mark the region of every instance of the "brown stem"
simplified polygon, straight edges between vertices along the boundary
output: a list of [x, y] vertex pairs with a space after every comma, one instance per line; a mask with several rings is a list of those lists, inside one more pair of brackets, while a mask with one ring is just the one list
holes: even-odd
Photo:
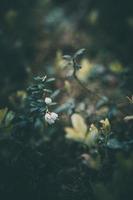
[[[97, 94], [91, 90], [86, 87], [78, 78], [76, 74], [77, 70], [77, 66], [79, 66], [76, 60], [76, 58], [73, 58], [73, 65], [74, 71], [73, 72], [73, 76], [77, 83], [91, 96], [94, 96], [101, 99], [103, 98], [101, 95]], [[127, 105], [127, 102], [116, 102], [118, 103], [115, 102], [118, 108], [123, 107], [125, 105]], [[112, 100], [110, 100], [110, 105], [112, 103], [113, 105], [114, 101]]]
[[102, 98], [102, 97], [91, 90], [86, 87], [78, 78], [76, 74], [77, 69], [76, 68], [76, 64], [77, 64], [76, 60], [73, 60], [74, 67], [73, 76], [74, 78], [78, 83], [89, 95], [93, 96], [97, 96], [98, 98]]

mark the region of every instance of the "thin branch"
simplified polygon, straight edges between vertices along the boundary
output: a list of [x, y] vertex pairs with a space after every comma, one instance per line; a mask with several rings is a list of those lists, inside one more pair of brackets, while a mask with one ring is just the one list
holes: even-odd
[[86, 87], [78, 78], [76, 74], [77, 70], [77, 66], [78, 64], [75, 58], [73, 58], [73, 69], [74, 67], [73, 76], [74, 78], [78, 83], [89, 95], [94, 96], [98, 96], [96, 97], [101, 98], [103, 97], [99, 95], [94, 92]]

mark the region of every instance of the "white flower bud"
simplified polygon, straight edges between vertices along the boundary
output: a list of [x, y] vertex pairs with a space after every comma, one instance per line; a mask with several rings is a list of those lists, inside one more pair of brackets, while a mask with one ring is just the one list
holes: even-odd
[[54, 124], [58, 117], [58, 114], [57, 114], [53, 112], [52, 113], [48, 112], [45, 114], [45, 121], [49, 123], [50, 125], [53, 124]]
[[45, 98], [45, 103], [48, 105], [52, 103], [52, 99], [48, 97]]

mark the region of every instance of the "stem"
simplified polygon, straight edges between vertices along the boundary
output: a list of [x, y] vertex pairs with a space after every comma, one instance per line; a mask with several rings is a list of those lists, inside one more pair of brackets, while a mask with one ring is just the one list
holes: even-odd
[[97, 96], [98, 98], [102, 98], [102, 97], [91, 90], [86, 87], [78, 78], [76, 74], [77, 70], [77, 66], [76, 68], [77, 63], [75, 58], [73, 58], [73, 69], [74, 67], [73, 76], [74, 78], [78, 83], [89, 95], [93, 96]]
[[[73, 57], [72, 59], [73, 63], [73, 67], [74, 71], [73, 72], [73, 76], [76, 81], [88, 94], [88, 95], [97, 97], [98, 98], [102, 99], [104, 97], [102, 96], [98, 94], [97, 94], [91, 90], [86, 87], [78, 78], [76, 74], [77, 70], [77, 69], [79, 66], [79, 65], [76, 60], [76, 57]], [[128, 104], [126, 103], [128, 102], [117, 102], [117, 104], [114, 100], [110, 100], [110, 104], [112, 104], [116, 103], [117, 107], [120, 108]]]

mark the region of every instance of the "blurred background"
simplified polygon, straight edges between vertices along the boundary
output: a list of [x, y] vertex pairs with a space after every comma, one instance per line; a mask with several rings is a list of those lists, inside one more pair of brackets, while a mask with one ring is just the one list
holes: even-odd
[[[8, 97], [14, 92], [18, 90], [25, 89], [29, 81], [34, 74], [53, 74], [58, 76], [60, 69], [56, 69], [57, 61], [64, 54], [71, 54], [80, 48], [87, 48], [87, 59], [101, 67], [112, 70], [113, 74], [105, 78], [104, 82], [109, 82], [109, 84], [115, 84], [116, 80], [115, 81], [114, 73], [118, 74], [121, 72], [122, 76], [120, 87], [125, 88], [127, 94], [132, 90], [133, 80], [132, 82], [133, 70], [133, 58], [132, 54], [133, 50], [133, 8], [131, 0], [123, 1], [125, 0], [100, 0], [85, 0], [81, 1], [71, 0], [64, 1], [60, 0], [9, 0], [1, 0], [0, 3], [0, 105], [3, 106], [8, 105], [9, 101]], [[85, 74], [88, 73], [87, 68]]]
[[[63, 0], [0, 0], [0, 196], [5, 195], [9, 198], [18, 199], [31, 199], [86, 200], [118, 200], [133, 199], [133, 192], [132, 188], [133, 182], [133, 96], [133, 0]], [[74, 79], [72, 62], [68, 63], [63, 59], [63, 55], [74, 55], [76, 51], [83, 48], [87, 49], [83, 55], [78, 57], [78, 64], [81, 64], [82, 68], [76, 71], [78, 79]], [[44, 117], [48, 108], [45, 102], [47, 96], [56, 102], [49, 111], [59, 113], [59, 118], [54, 125], [48, 125], [47, 121]], [[42, 87], [46, 73], [50, 77], [55, 77], [55, 81], [50, 83], [51, 85], [45, 88]], [[36, 84], [32, 84], [34, 75], [39, 77], [35, 79], [41, 81]], [[93, 94], [87, 93], [85, 88], [91, 90]], [[47, 89], [51, 89], [55, 92], [49, 94]], [[29, 92], [25, 89], [31, 85]], [[89, 142], [92, 142], [92, 146], [89, 146]], [[87, 143], [87, 135], [89, 139]]]

